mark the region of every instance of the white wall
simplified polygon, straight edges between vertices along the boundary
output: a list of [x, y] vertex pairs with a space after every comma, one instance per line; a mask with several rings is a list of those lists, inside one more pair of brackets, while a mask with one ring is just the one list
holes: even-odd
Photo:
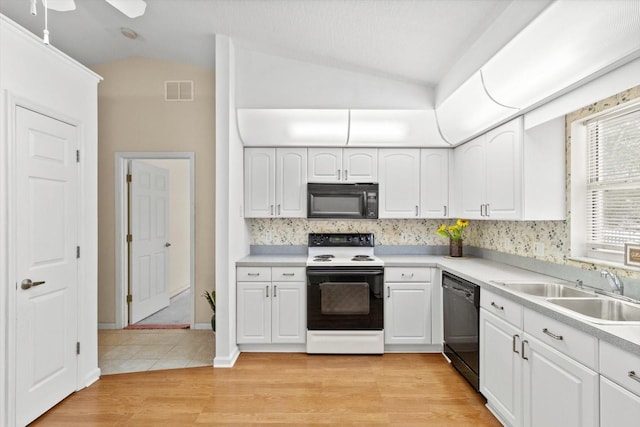
[[355, 72], [262, 53], [245, 48], [235, 47], [236, 69], [236, 108], [341, 108], [364, 109], [433, 109], [433, 91], [429, 87], [369, 74]]
[[77, 387], [81, 389], [96, 380], [99, 375], [97, 360], [97, 88], [100, 77], [52, 47], [45, 45], [36, 37], [0, 14], [0, 143], [0, 273], [0, 361], [0, 424], [7, 424], [15, 417], [13, 403], [15, 355], [12, 351], [15, 340], [15, 315], [16, 287], [12, 286], [17, 280], [13, 255], [15, 221], [15, 199], [20, 196], [14, 193], [11, 175], [15, 173], [12, 126], [15, 105], [23, 105], [78, 126], [80, 133], [79, 147], [82, 152], [80, 202], [80, 244], [82, 251], [79, 266], [78, 307], [78, 335], [83, 350], [79, 357]]

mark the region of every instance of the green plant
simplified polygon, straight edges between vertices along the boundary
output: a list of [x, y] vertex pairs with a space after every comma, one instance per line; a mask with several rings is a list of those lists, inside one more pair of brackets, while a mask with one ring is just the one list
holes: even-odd
[[463, 233], [464, 229], [469, 225], [469, 220], [458, 219], [456, 224], [448, 226], [443, 224], [438, 228], [436, 232], [442, 237], [455, 241], [462, 241]]
[[206, 299], [210, 306], [214, 314], [215, 314], [216, 308], [216, 303], [215, 301], [216, 295], [215, 291], [210, 292], [208, 291], [204, 291], [204, 293], [202, 296]]

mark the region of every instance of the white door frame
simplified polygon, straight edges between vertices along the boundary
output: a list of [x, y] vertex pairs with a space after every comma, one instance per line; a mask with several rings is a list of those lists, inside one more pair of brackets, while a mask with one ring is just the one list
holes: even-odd
[[116, 284], [115, 295], [116, 319], [115, 329], [121, 329], [127, 326], [127, 306], [126, 299], [128, 258], [126, 237], [127, 229], [127, 185], [126, 180], [128, 160], [158, 159], [167, 160], [189, 160], [189, 183], [190, 251], [190, 287], [192, 298], [190, 302], [191, 310], [190, 326], [193, 330], [195, 323], [195, 184], [195, 177], [194, 164], [195, 154], [191, 152], [115, 152], [115, 218]]
[[[81, 154], [86, 151], [86, 129], [82, 121], [64, 114], [23, 97], [17, 96], [9, 91], [5, 91], [6, 113], [0, 120], [6, 127], [6, 146], [0, 148], [0, 169], [4, 170], [0, 175], [0, 198], [6, 208], [0, 211], [0, 270], [0, 282], [3, 286], [0, 290], [0, 310], [3, 314], [0, 318], [0, 378], [5, 385], [0, 391], [0, 425], [14, 425], [16, 418], [16, 356], [15, 352], [17, 336], [16, 331], [17, 320], [16, 303], [18, 277], [16, 269], [17, 215], [15, 208], [18, 195], [15, 190], [16, 180], [16, 134], [15, 130], [16, 108], [22, 107], [77, 127], [78, 139], [78, 148]], [[83, 212], [90, 197], [86, 183], [88, 170], [86, 162], [81, 161], [78, 173], [78, 196], [77, 207], [80, 220], [78, 224], [78, 244], [82, 247], [88, 248], [92, 240], [88, 234], [92, 230], [91, 219], [83, 219]], [[87, 292], [79, 286], [75, 307], [78, 311], [78, 341], [88, 342], [80, 325], [84, 320]], [[81, 257], [78, 261], [78, 283], [95, 283], [95, 278], [90, 276], [88, 270], [90, 259]], [[76, 380], [76, 390], [80, 390], [99, 378], [99, 371], [93, 372], [86, 378], [82, 369], [78, 369]], [[80, 356], [77, 360], [79, 368], [84, 362]]]

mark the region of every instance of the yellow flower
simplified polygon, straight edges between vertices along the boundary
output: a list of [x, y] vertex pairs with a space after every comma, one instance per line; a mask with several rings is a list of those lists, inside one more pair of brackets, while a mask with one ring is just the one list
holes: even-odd
[[469, 221], [468, 220], [458, 219], [457, 221], [457, 225], [463, 228], [467, 227], [469, 225]]
[[442, 224], [438, 229], [437, 231], [440, 232], [445, 230], [446, 229], [446, 225], [444, 224]]

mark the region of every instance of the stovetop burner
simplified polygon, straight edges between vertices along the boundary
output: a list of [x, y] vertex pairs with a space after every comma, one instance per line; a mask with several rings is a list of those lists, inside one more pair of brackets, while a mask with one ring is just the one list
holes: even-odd
[[367, 261], [373, 261], [375, 260], [368, 255], [356, 255], [350, 260], [358, 262]]

